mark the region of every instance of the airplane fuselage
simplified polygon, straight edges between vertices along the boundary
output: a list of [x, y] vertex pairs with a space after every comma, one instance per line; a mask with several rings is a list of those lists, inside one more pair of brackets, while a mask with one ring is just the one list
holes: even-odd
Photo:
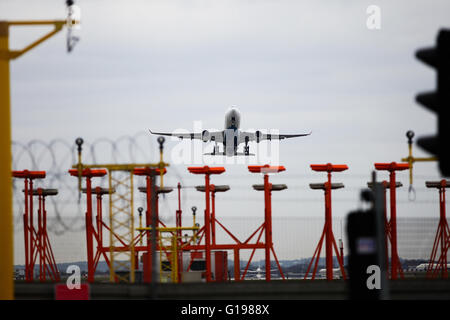
[[225, 122], [223, 142], [224, 152], [227, 156], [234, 156], [237, 152], [238, 145], [240, 144], [240, 137], [239, 133], [241, 114], [237, 108], [232, 107], [226, 112], [225, 117]]

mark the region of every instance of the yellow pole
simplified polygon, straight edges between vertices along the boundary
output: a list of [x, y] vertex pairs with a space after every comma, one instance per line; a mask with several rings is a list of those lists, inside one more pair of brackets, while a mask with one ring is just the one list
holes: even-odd
[[409, 143], [408, 146], [408, 150], [409, 154], [407, 159], [406, 161], [408, 162], [409, 166], [409, 184], [412, 185], [413, 183], [413, 173], [412, 169], [413, 165], [412, 146], [412, 143]]
[[0, 300], [10, 300], [14, 298], [13, 274], [13, 239], [13, 227], [12, 194], [11, 161], [12, 156], [11, 149], [10, 91], [9, 62], [8, 23], [0, 21], [0, 150], [1, 148], [0, 157]]
[[[159, 269], [160, 275], [159, 273], [160, 279], [160, 283], [164, 282], [163, 281], [163, 246], [162, 239], [163, 238], [159, 237], [159, 248], [160, 246], [159, 255]], [[160, 233], [159, 232], [155, 233], [160, 235]], [[154, 232], [153, 230], [152, 232]], [[152, 267], [153, 269], [153, 266]], [[152, 280], [153, 282], [153, 279]]]
[[[45, 20], [41, 21], [0, 21], [0, 146], [1, 150], [0, 155], [0, 299], [13, 299], [14, 295], [13, 272], [13, 265], [14, 261], [13, 252], [13, 239], [14, 241], [13, 228], [12, 195], [11, 160], [12, 156], [11, 147], [10, 83], [9, 60], [17, 58], [32, 49], [60, 31], [66, 22], [66, 20]], [[9, 50], [9, 26], [15, 25], [53, 25], [54, 29], [21, 50]], [[72, 21], [76, 24], [79, 21]]]
[[142, 228], [143, 228], [142, 221], [142, 214], [143, 208], [141, 207], [138, 208], [139, 214], [139, 226], [140, 240], [139, 242], [142, 247], [143, 242], [142, 233], [143, 233]]
[[409, 166], [409, 179], [410, 189], [412, 188], [413, 182], [413, 164], [416, 162], [425, 162], [436, 161], [439, 159], [436, 157], [413, 157], [412, 151], [412, 147], [414, 134], [414, 132], [410, 130], [406, 133], [406, 135], [408, 139], [408, 157], [402, 158], [401, 161], [406, 162], [408, 162]]
[[172, 282], [174, 283], [178, 283], [178, 258], [177, 238], [175, 234], [173, 237], [172, 235], [172, 266], [171, 264], [172, 270]]
[[163, 161], [163, 147], [165, 140], [165, 138], [161, 136], [157, 138], [157, 140], [159, 144], [160, 156], [159, 166], [160, 172], [160, 187], [163, 188], [164, 186], [163, 180], [165, 163]]

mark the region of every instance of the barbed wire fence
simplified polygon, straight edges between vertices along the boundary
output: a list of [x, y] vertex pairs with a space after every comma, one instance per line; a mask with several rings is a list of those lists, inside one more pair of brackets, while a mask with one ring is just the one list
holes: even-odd
[[[14, 170], [46, 171], [46, 178], [34, 180], [35, 187], [50, 188], [58, 189], [58, 196], [47, 198], [48, 224], [48, 231], [55, 234], [60, 235], [68, 231], [80, 231], [84, 229], [84, 215], [85, 201], [80, 197], [77, 179], [69, 175], [68, 171], [77, 161], [77, 147], [75, 143], [75, 139], [71, 142], [61, 139], [54, 139], [49, 142], [35, 139], [25, 143], [12, 141], [12, 166]], [[157, 147], [147, 132], [141, 131], [132, 136], [123, 136], [115, 140], [107, 138], [99, 138], [91, 142], [86, 140], [83, 145], [83, 163], [89, 164], [108, 163], [123, 163], [152, 162], [148, 159], [154, 159], [159, 155]], [[24, 211], [24, 180], [13, 178], [13, 199], [15, 232], [22, 228], [22, 215]], [[107, 187], [108, 180], [106, 176], [95, 180], [96, 185]], [[177, 172], [175, 167], [170, 171], [182, 182], [182, 178]], [[163, 199], [162, 206], [169, 206], [168, 202]], [[142, 177], [136, 177], [138, 183]]]

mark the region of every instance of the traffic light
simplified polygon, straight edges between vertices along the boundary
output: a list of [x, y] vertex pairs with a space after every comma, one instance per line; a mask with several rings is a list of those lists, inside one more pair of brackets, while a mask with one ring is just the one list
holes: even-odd
[[381, 183], [376, 183], [372, 181], [372, 191], [365, 190], [361, 194], [362, 200], [371, 204], [371, 208], [367, 210], [358, 210], [350, 212], [347, 217], [347, 231], [349, 246], [348, 266], [349, 278], [348, 286], [350, 299], [365, 300], [369, 300], [388, 299], [389, 291], [387, 280], [387, 263], [385, 260], [386, 255], [385, 248], [385, 235], [383, 215], [383, 193]]
[[450, 153], [446, 152], [450, 144], [450, 118], [449, 114], [450, 106], [450, 30], [440, 30], [437, 39], [437, 43], [436, 47], [420, 49], [416, 53], [417, 58], [426, 64], [436, 69], [437, 73], [437, 91], [423, 93], [416, 95], [416, 101], [437, 114], [437, 125], [438, 129], [437, 136], [428, 136], [420, 137], [417, 142], [419, 146], [428, 152], [438, 157], [440, 171], [443, 176], [450, 176]]
[[367, 280], [369, 276], [367, 272], [369, 266], [382, 266], [378, 260], [375, 224], [375, 214], [373, 210], [365, 211], [361, 210], [349, 212], [347, 219], [347, 232], [349, 240], [348, 273], [349, 272], [349, 299], [379, 300], [380, 290], [371, 290], [367, 285]]

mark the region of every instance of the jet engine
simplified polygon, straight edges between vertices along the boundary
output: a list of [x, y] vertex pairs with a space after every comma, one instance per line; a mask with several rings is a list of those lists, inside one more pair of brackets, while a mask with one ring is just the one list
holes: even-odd
[[202, 133], [202, 138], [203, 142], [208, 142], [210, 139], [210, 135], [209, 131], [205, 130], [203, 130]]

